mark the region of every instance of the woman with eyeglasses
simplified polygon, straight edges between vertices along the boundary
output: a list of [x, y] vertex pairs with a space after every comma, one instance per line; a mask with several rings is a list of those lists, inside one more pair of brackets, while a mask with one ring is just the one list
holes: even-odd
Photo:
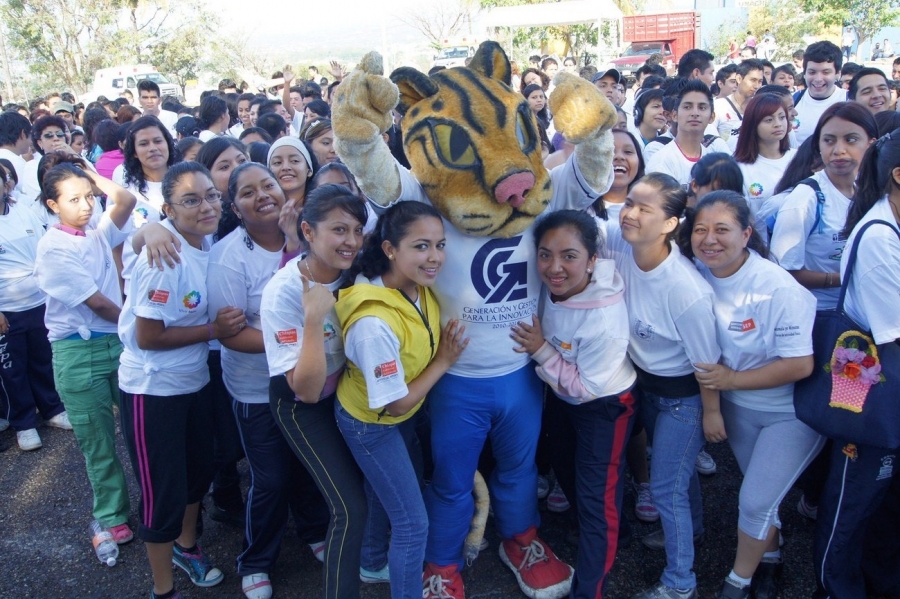
[[37, 153], [34, 159], [26, 163], [23, 172], [19, 173], [22, 189], [21, 197], [29, 206], [34, 207], [46, 226], [55, 222], [57, 218], [51, 217], [48, 222], [47, 216], [48, 212], [41, 206], [40, 199], [41, 190], [38, 180], [37, 174], [40, 158], [53, 150], [67, 148], [70, 138], [67, 124], [62, 118], [55, 116], [44, 116], [35, 121], [31, 130], [31, 143]]
[[211, 340], [234, 336], [246, 326], [246, 318], [240, 308], [224, 307], [210, 321], [208, 288], [206, 283], [210, 244], [207, 238], [217, 230], [221, 213], [221, 197], [205, 167], [192, 161], [172, 165], [162, 182], [165, 218], [161, 223], [181, 244], [180, 264], [161, 270], [150, 267], [145, 256], [136, 261], [118, 326], [124, 347], [119, 366], [122, 429], [141, 492], [139, 537], [144, 541], [153, 577], [153, 597], [175, 596], [172, 563], [184, 570], [196, 586], [209, 587], [218, 584], [225, 575], [210, 563], [196, 542], [196, 527], [201, 499], [211, 485], [213, 470], [213, 430], [208, 421], [213, 399], [209, 391], [208, 344]]
[[300, 134], [301, 139], [309, 143], [315, 155], [317, 163], [322, 166], [339, 160], [334, 148], [334, 138], [331, 120], [326, 118], [320, 118], [310, 121], [303, 129]]

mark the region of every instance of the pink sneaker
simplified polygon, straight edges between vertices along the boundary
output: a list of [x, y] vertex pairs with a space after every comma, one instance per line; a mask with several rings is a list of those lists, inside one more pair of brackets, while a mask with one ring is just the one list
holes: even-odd
[[111, 533], [114, 541], [120, 545], [128, 543], [133, 540], [134, 536], [133, 532], [130, 528], [127, 523], [122, 523], [122, 524], [108, 528], [110, 533]]

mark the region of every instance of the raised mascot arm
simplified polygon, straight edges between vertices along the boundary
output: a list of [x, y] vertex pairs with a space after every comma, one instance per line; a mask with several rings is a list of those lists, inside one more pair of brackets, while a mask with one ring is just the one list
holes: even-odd
[[554, 79], [555, 88], [550, 97], [550, 106], [556, 130], [565, 136], [566, 140], [576, 145], [575, 158], [582, 175], [595, 191], [602, 193], [609, 189], [614, 149], [613, 137], [611, 131], [617, 120], [615, 108], [591, 83], [580, 77], [564, 72], [559, 72]]
[[367, 53], [348, 77], [344, 78], [335, 90], [336, 94], [332, 104], [332, 119], [336, 153], [354, 175], [363, 193], [379, 205], [387, 205], [397, 200], [402, 192], [397, 163], [381, 136], [392, 124], [392, 109], [397, 105], [399, 96], [398, 87], [383, 75], [383, 63], [381, 55], [376, 52]]

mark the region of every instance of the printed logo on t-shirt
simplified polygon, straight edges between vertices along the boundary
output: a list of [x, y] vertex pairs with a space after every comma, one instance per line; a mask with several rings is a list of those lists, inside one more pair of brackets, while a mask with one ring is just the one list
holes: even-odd
[[752, 183], [749, 187], [750, 195], [753, 197], [759, 197], [763, 192], [763, 186], [759, 183]]
[[754, 330], [756, 327], [754, 320], [752, 318], [742, 321], [734, 321], [730, 322], [728, 329], [729, 331], [742, 332], [748, 332]]
[[572, 349], [572, 344], [569, 342], [565, 342], [561, 340], [557, 337], [553, 335], [551, 342], [562, 350], [568, 351]]
[[335, 329], [333, 325], [329, 322], [324, 322], [324, 337], [326, 341], [335, 338], [337, 334]]
[[35, 233], [33, 229], [26, 229], [26, 234], [30, 236], [34, 236], [35, 234]]
[[149, 213], [147, 209], [143, 207], [137, 207], [133, 212], [133, 224], [135, 228], [139, 228], [148, 223], [148, 217]]
[[148, 301], [151, 303], [162, 304], [166, 304], [170, 295], [169, 291], [163, 290], [150, 290], [148, 293]]
[[183, 301], [184, 306], [189, 309], [194, 309], [198, 307], [201, 302], [201, 294], [197, 291], [192, 291], [184, 296]]
[[633, 330], [633, 334], [637, 337], [644, 340], [653, 340], [655, 337], [655, 333], [652, 325], [645, 323], [639, 319], [637, 319], [634, 324]]
[[398, 374], [398, 369], [397, 364], [395, 359], [390, 361], [379, 365], [374, 368], [374, 374], [376, 378], [382, 378], [392, 376]]
[[6, 252], [6, 251], [1, 245], [0, 247], [0, 254], [5, 254]]
[[892, 478], [893, 474], [893, 463], [896, 457], [895, 455], [887, 455], [882, 458], [878, 474], [875, 481], [878, 481]]
[[276, 331], [274, 335], [276, 342], [280, 345], [290, 345], [298, 343], [298, 336], [297, 329], [293, 328], [288, 330]]
[[483, 245], [474, 256], [470, 272], [473, 285], [481, 297], [485, 299], [487, 304], [491, 304], [526, 299], [527, 292], [528, 265], [526, 261], [510, 262], [512, 256], [522, 239], [520, 235], [509, 239], [493, 239]]

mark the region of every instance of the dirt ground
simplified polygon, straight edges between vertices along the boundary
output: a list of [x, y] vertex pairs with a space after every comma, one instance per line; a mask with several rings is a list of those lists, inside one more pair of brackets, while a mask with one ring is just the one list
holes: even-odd
[[[77, 598], [104, 599], [147, 598], [152, 584], [143, 546], [139, 540], [121, 547], [119, 562], [113, 569], [101, 564], [93, 554], [87, 531], [90, 520], [91, 494], [80, 453], [71, 432], [41, 426], [43, 449], [32, 452], [19, 451], [12, 430], [0, 433], [0, 442], [7, 446], [0, 459], [0, 598], [72, 599]], [[741, 476], [726, 444], [708, 448], [718, 463], [718, 474], [701, 478], [704, 499], [706, 539], [698, 548], [695, 563], [701, 599], [711, 599], [731, 567], [736, 543], [737, 499]], [[781, 599], [809, 598], [815, 588], [811, 560], [814, 523], [799, 516], [795, 508], [800, 494], [794, 489], [786, 498], [782, 508], [785, 566]], [[626, 493], [626, 514], [633, 526], [634, 540], [619, 552], [611, 575], [608, 598], [625, 599], [656, 581], [664, 565], [664, 554], [646, 550], [638, 539], [660, 525], [639, 523], [634, 517], [632, 498]], [[175, 575], [176, 585], [188, 599], [243, 597], [233, 563], [241, 545], [242, 531], [207, 519], [202, 542], [205, 550], [226, 574], [223, 583], [211, 589], [194, 588], [180, 569]], [[321, 597], [321, 566], [291, 528], [285, 539], [279, 560], [271, 575], [277, 599], [309, 599]], [[518, 590], [513, 575], [502, 564], [497, 554], [499, 540], [488, 522], [490, 546], [464, 574], [468, 599], [525, 597]], [[575, 564], [575, 547], [565, 540], [573, 530], [572, 513], [553, 514], [542, 507], [541, 534], [563, 560]], [[119, 450], [129, 481], [132, 503], [132, 525], [136, 524], [138, 493], [124, 447]], [[390, 597], [388, 585], [363, 585], [363, 599], [386, 599]], [[246, 466], [242, 466], [246, 486]]]

